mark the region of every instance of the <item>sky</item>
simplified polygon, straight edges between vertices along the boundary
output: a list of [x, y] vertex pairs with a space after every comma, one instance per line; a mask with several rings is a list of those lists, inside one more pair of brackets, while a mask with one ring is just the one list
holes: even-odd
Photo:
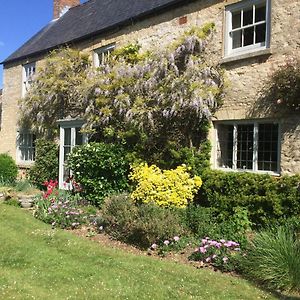
[[[0, 60], [1, 62], [26, 42], [31, 37], [52, 20], [53, 12], [53, 0], [8, 0], [10, 1], [0, 0]], [[0, 67], [0, 89], [3, 87], [2, 64]]]

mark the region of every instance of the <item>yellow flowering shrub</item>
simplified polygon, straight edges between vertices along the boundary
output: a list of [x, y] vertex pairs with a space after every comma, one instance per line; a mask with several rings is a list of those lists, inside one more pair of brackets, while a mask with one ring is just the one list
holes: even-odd
[[183, 208], [187, 206], [188, 202], [193, 200], [194, 194], [198, 191], [202, 184], [202, 179], [198, 176], [191, 177], [186, 166], [185, 165], [179, 166], [175, 169], [171, 170], [162, 170], [155, 165], [148, 166], [147, 164], [140, 164], [140, 165], [133, 167], [129, 178], [137, 185], [131, 195], [132, 199], [137, 202], [148, 203], [152, 202], [162, 207], [176, 207]]

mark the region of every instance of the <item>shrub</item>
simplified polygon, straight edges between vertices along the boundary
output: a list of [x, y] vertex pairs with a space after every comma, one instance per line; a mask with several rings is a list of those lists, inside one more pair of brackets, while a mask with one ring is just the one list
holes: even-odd
[[174, 207], [183, 208], [187, 206], [189, 202], [193, 200], [194, 195], [198, 190], [202, 183], [201, 178], [198, 176], [191, 177], [184, 165], [180, 166], [173, 170], [160, 170], [157, 166], [153, 165], [149, 167], [147, 164], [141, 164], [135, 167], [130, 175], [130, 179], [137, 185], [132, 194], [132, 199], [139, 203], [154, 203], [162, 207]]
[[18, 169], [16, 164], [12, 157], [7, 154], [0, 154], [0, 180], [4, 183], [11, 183], [15, 181], [17, 177], [18, 173]]
[[267, 284], [269, 287], [279, 289], [300, 291], [300, 241], [289, 227], [277, 227], [261, 232], [256, 235], [250, 245], [246, 256], [241, 259], [240, 264], [243, 272], [248, 276], [256, 280]]
[[114, 144], [98, 143], [91, 143], [75, 148], [68, 158], [68, 163], [73, 172], [75, 179], [83, 188], [82, 195], [88, 200], [96, 205], [100, 205], [105, 197], [109, 195], [126, 191], [128, 188], [127, 176], [129, 171], [129, 165], [126, 158], [126, 154], [122, 147]]
[[250, 222], [257, 227], [265, 226], [270, 223], [275, 223], [288, 217], [296, 216], [300, 214], [300, 192], [299, 190], [300, 176], [284, 176], [279, 178], [268, 175], [264, 175], [249, 173], [242, 173], [215, 171], [208, 171], [203, 174], [203, 185], [200, 192], [200, 205], [211, 207], [224, 219], [228, 219], [233, 214], [236, 207], [242, 207], [247, 209]]
[[176, 211], [159, 207], [153, 204], [142, 204], [136, 205], [128, 195], [119, 195], [117, 196], [112, 196], [106, 200], [102, 208], [102, 216], [98, 226], [103, 226], [104, 229], [108, 234], [117, 239], [125, 242], [130, 243], [142, 248], [148, 248], [154, 243], [158, 243], [182, 234], [183, 232], [183, 228], [180, 224], [180, 218]]
[[250, 230], [250, 222], [248, 218], [248, 213], [246, 209], [238, 207], [233, 210], [233, 214], [227, 219], [223, 219], [217, 214], [215, 209], [213, 208], [202, 207], [198, 205], [189, 205], [183, 214], [183, 222], [192, 233], [194, 235], [199, 238], [201, 237], [208, 236], [215, 239], [232, 239], [239, 242], [243, 248], [247, 243], [247, 234]]
[[54, 179], [58, 179], [58, 170], [59, 166], [58, 151], [58, 145], [54, 142], [42, 139], [38, 139], [36, 142], [36, 157], [34, 165], [29, 172], [29, 178], [32, 183], [41, 189], [45, 186], [42, 184], [50, 178]]

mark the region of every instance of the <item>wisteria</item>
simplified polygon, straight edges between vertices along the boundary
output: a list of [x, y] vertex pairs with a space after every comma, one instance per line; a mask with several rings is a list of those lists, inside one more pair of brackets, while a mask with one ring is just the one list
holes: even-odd
[[211, 39], [213, 32], [213, 26], [206, 26], [206, 31], [200, 30], [201, 34], [192, 30], [181, 38], [177, 45], [151, 53], [132, 63], [121, 59], [113, 59], [96, 71], [93, 80], [86, 90], [89, 105], [86, 110], [87, 128], [114, 126], [120, 124], [133, 127], [150, 135], [155, 135], [159, 132], [167, 133], [176, 131], [186, 137], [189, 133], [197, 132], [201, 122], [209, 120], [222, 101], [224, 80], [221, 69], [217, 64], [211, 65], [207, 63], [206, 47]]
[[178, 142], [183, 146], [193, 145], [193, 137], [197, 136], [198, 141], [203, 122], [209, 121], [222, 102], [224, 81], [222, 71], [218, 63], [211, 63], [207, 49], [212, 39], [214, 28], [213, 24], [208, 24], [201, 28], [193, 28], [180, 37], [171, 45], [165, 49], [161, 48], [151, 52], [136, 45], [131, 45], [117, 50], [105, 64], [96, 69], [92, 67], [86, 56], [68, 48], [51, 54], [45, 63], [45, 67], [40, 69], [26, 97], [21, 101], [22, 121], [30, 123], [31, 127], [44, 133], [51, 133], [55, 135], [57, 126], [56, 121], [62, 118], [72, 117], [86, 120], [85, 129], [89, 131], [100, 127], [103, 131], [107, 128], [119, 133], [133, 129], [149, 137], [161, 141], [167, 137]]

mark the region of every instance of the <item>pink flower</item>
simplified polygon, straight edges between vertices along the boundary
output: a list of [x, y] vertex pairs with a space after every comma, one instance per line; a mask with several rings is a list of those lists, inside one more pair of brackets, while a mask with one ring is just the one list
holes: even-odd
[[163, 243], [165, 244], [163, 245], [167, 245], [165, 246], [169, 245], [170, 242], [167, 240], [166, 239]]
[[207, 239], [202, 239], [202, 241], [201, 241], [203, 245], [207, 243]]
[[153, 250], [155, 250], [157, 248], [157, 244], [153, 243], [150, 248]]
[[221, 249], [222, 244], [220, 243], [216, 243], [215, 247], [219, 249], [220, 247]]
[[177, 241], [175, 242], [179, 241], [180, 238], [177, 236], [175, 236], [174, 239], [174, 241]]
[[211, 260], [210, 256], [209, 258], [208, 256], [205, 260], [206, 262], [210, 262]]
[[224, 244], [226, 241], [223, 239], [221, 239], [220, 242]]
[[199, 249], [201, 253], [206, 253], [207, 251], [205, 247], [200, 247]]
[[225, 257], [222, 259], [224, 263], [227, 263], [228, 259], [228, 257]]
[[213, 240], [211, 242], [210, 240], [210, 245], [215, 246], [217, 246], [215, 245], [219, 242]]

